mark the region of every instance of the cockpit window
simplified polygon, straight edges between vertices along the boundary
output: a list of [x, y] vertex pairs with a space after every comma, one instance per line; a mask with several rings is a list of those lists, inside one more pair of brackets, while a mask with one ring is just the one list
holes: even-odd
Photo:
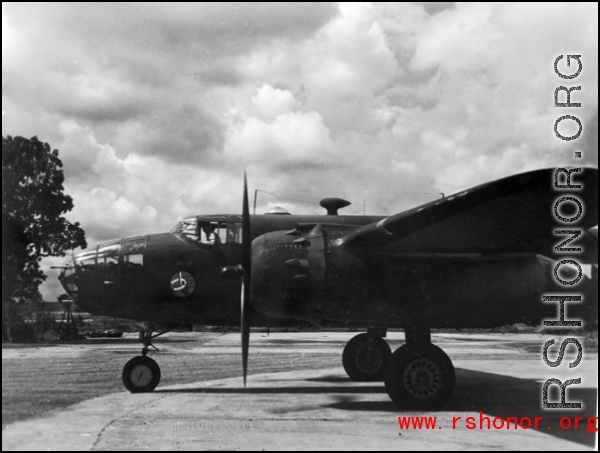
[[179, 222], [171, 231], [172, 234], [181, 234], [186, 236], [194, 241], [198, 241], [199, 237], [198, 235], [197, 222], [196, 218], [187, 218]]
[[233, 243], [236, 234], [231, 235], [227, 222], [216, 222], [203, 221], [199, 222], [200, 232], [200, 243], [208, 245]]
[[194, 217], [189, 217], [179, 222], [171, 231], [171, 234], [182, 235], [198, 244], [209, 245], [222, 244], [241, 244], [241, 223], [230, 222], [229, 224], [226, 220], [211, 220]]

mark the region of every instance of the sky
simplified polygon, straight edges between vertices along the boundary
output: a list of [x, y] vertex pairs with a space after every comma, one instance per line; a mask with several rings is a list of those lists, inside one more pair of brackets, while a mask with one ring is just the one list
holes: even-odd
[[[241, 212], [242, 174], [246, 167], [251, 194], [257, 189], [257, 214], [279, 205], [295, 213], [322, 213], [318, 199], [338, 195], [353, 202], [343, 213], [389, 215], [447, 194], [510, 175], [538, 168], [579, 165], [598, 167], [598, 3], [206, 3], [3, 3], [2, 8], [2, 135], [37, 137], [60, 152], [65, 174], [65, 192], [73, 197], [75, 207], [66, 217], [83, 225], [89, 246], [114, 238], [168, 231], [185, 215]], [[567, 114], [578, 116], [584, 128], [579, 139], [560, 141], [553, 132], [556, 119]], [[52, 300], [63, 292], [50, 265], [62, 264], [65, 258], [49, 258], [41, 263], [49, 278], [40, 288], [45, 299]], [[554, 107], [554, 90], [559, 86], [582, 86], [571, 94], [571, 102], [581, 102], [581, 108]], [[558, 55], [566, 55], [557, 67], [565, 74], [574, 74], [578, 63], [566, 66], [568, 54], [581, 55], [582, 71], [576, 79], [564, 80], [555, 75], [553, 64]], [[578, 131], [574, 121], [562, 121], [558, 131], [566, 136]]]

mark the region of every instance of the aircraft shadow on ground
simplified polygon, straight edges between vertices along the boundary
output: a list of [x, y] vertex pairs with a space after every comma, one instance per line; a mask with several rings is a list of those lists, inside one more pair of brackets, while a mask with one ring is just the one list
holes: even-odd
[[[130, 344], [137, 344], [141, 349], [142, 345], [138, 338], [94, 338], [90, 337], [80, 341], [79, 344], [92, 345], [115, 344], [115, 345]], [[191, 343], [197, 344], [199, 342], [194, 339], [176, 338], [178, 339], [170, 338], [168, 339], [161, 339], [161, 344], [166, 345], [170, 344]]]
[[[545, 417], [540, 424], [540, 431], [559, 438], [590, 446], [594, 446], [595, 434], [587, 432], [587, 420], [596, 416], [596, 401], [597, 389], [583, 387], [571, 386], [567, 393], [567, 402], [582, 402], [582, 409], [542, 409], [542, 390], [543, 382], [532, 379], [523, 379], [514, 377], [457, 368], [456, 373], [457, 386], [452, 398], [441, 410], [454, 416], [463, 416], [462, 425], [456, 425], [464, 427], [464, 412], [481, 412], [493, 421], [493, 417], [517, 417], [520, 421], [521, 417], [528, 417], [532, 420], [537, 416]], [[357, 411], [391, 411], [400, 415], [400, 410], [392, 402], [347, 401], [331, 404], [327, 406], [335, 409]], [[578, 430], [572, 429], [565, 430], [560, 428], [559, 420], [567, 415], [573, 423], [574, 417], [583, 417]], [[551, 402], [559, 402], [558, 387], [549, 392]], [[479, 415], [475, 415], [475, 420], [479, 429]], [[487, 430], [487, 421], [483, 425]]]
[[385, 393], [385, 388], [380, 385], [367, 386], [315, 387], [310, 386], [302, 387], [274, 387], [270, 388], [266, 387], [242, 388], [244, 387], [230, 388], [205, 388], [183, 389], [173, 389], [157, 390], [153, 393], [172, 393], [225, 394], [322, 394], [339, 393], [364, 394]]
[[[456, 368], [457, 386], [452, 398], [440, 411], [455, 416], [464, 416], [466, 411], [475, 416], [477, 427], [479, 431], [479, 411], [493, 421], [494, 417], [517, 417], [520, 421], [521, 417], [544, 417], [539, 426], [539, 431], [559, 438], [593, 447], [596, 434], [587, 432], [587, 420], [596, 416], [596, 401], [597, 389], [585, 387], [579, 388], [575, 385], [570, 386], [567, 393], [567, 402], [582, 402], [583, 409], [542, 409], [542, 382], [534, 379], [523, 379], [514, 377]], [[386, 394], [383, 384], [373, 383], [345, 386], [340, 384], [353, 382], [349, 378], [336, 375], [331, 375], [318, 378], [307, 379], [307, 381], [337, 384], [319, 387], [310, 386], [243, 388], [205, 388], [162, 390], [155, 391], [161, 393], [252, 394], [338, 394]], [[368, 401], [349, 398], [338, 398], [337, 402], [322, 406], [338, 410], [357, 411], [392, 412], [397, 415], [411, 413], [400, 409], [391, 401]], [[575, 417], [583, 417], [578, 429], [560, 429], [559, 420], [567, 415], [573, 423]], [[550, 401], [556, 403], [559, 399], [557, 387], [556, 392], [550, 391]], [[487, 429], [486, 421], [483, 429]]]

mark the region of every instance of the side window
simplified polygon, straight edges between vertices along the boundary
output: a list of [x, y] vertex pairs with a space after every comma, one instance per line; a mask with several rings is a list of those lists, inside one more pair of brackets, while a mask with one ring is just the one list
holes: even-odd
[[122, 248], [123, 256], [123, 265], [126, 267], [134, 267], [143, 266], [143, 251], [145, 247], [146, 243], [146, 237], [136, 237], [132, 238], [124, 239]]
[[242, 238], [241, 231], [242, 233], [241, 224], [239, 223], [230, 223], [229, 225], [228, 223], [228, 228], [227, 243], [230, 244], [239, 244], [242, 242]]
[[241, 224], [228, 224], [225, 222], [211, 222], [205, 221], [199, 223], [200, 237], [199, 242], [206, 245], [241, 243]]
[[227, 224], [225, 223], [219, 223], [218, 226], [218, 230], [217, 230], [219, 238], [219, 242], [222, 244], [226, 244], [227, 242]]
[[224, 224], [219, 222], [209, 222], [205, 221], [200, 223], [200, 243], [207, 245], [214, 245], [218, 243], [223, 243], [227, 236], [224, 237]]
[[133, 267], [138, 266], [143, 266], [143, 255], [141, 254], [132, 254], [128, 255], [124, 255], [124, 265]]
[[98, 251], [98, 266], [100, 267], [104, 266], [109, 267], [113, 267], [119, 265], [119, 258], [121, 247], [120, 241], [116, 241], [114, 242], [108, 243], [100, 245]]

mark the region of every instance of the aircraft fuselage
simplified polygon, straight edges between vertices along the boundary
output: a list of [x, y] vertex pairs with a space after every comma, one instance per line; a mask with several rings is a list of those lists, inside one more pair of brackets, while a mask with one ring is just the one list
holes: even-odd
[[[406, 252], [348, 253], [335, 245], [337, 237], [357, 227], [379, 221], [384, 217], [356, 216], [316, 216], [263, 215], [251, 217], [253, 298], [253, 306], [257, 311], [252, 322], [254, 326], [283, 325], [288, 320], [306, 320], [316, 324], [400, 327], [416, 322], [435, 328], [491, 327], [518, 322], [539, 323], [543, 317], [556, 317], [556, 305], [542, 303], [541, 296], [557, 289], [549, 261], [531, 254], [425, 253]], [[95, 314], [154, 322], [217, 325], [239, 325], [240, 281], [221, 275], [221, 268], [240, 264], [241, 246], [238, 234], [241, 218], [235, 215], [197, 216], [196, 231], [164, 233], [112, 241], [80, 253], [76, 259], [75, 272], [62, 276], [63, 285], [75, 296], [80, 308]], [[212, 243], [203, 239], [202, 225], [216, 225], [219, 235]], [[568, 307], [572, 316], [587, 316], [592, 300], [586, 299], [591, 302]], [[578, 293], [588, 293], [594, 289], [590, 279], [584, 279], [577, 288]]]

